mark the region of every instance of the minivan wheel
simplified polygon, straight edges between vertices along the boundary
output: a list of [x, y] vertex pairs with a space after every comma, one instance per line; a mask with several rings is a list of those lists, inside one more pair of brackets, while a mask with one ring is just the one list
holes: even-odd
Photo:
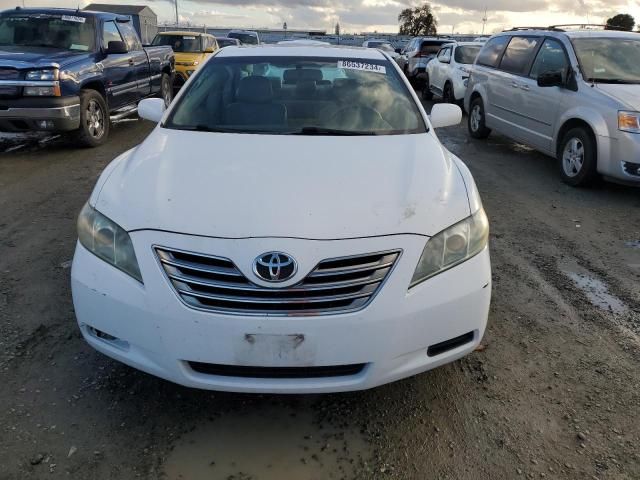
[[579, 187], [592, 185], [598, 179], [596, 145], [594, 139], [586, 129], [581, 127], [577, 127], [570, 130], [565, 134], [558, 150], [558, 158], [561, 176], [564, 182], [570, 185]]
[[108, 137], [110, 126], [110, 121], [108, 109], [105, 101], [101, 94], [95, 90], [86, 89], [80, 92], [80, 128], [72, 134], [72, 139], [81, 146], [90, 147], [96, 147], [105, 143]]
[[491, 131], [491, 129], [487, 128], [485, 124], [485, 115], [483, 102], [481, 98], [478, 97], [471, 101], [470, 110], [468, 117], [468, 131], [473, 138], [480, 139], [487, 138]]

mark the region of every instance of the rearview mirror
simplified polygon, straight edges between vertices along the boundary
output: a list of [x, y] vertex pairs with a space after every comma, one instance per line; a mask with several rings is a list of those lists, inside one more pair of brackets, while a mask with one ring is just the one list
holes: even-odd
[[109, 54], [123, 54], [128, 53], [128, 48], [125, 42], [121, 41], [109, 41], [106, 53]]
[[163, 116], [165, 109], [165, 103], [164, 99], [158, 98], [148, 98], [140, 101], [138, 105], [138, 115], [140, 118], [148, 120], [156, 123], [160, 122]]
[[564, 82], [563, 78], [562, 71], [558, 70], [541, 73], [538, 77], [537, 82], [538, 86], [543, 87], [549, 87], [560, 86], [558, 87], [564, 86]]
[[430, 122], [433, 128], [437, 128], [457, 125], [461, 122], [462, 116], [462, 110], [458, 105], [441, 103], [433, 105], [430, 116]]

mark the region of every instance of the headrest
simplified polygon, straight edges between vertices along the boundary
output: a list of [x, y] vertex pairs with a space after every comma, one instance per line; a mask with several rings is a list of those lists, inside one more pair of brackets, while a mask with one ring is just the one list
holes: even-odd
[[358, 84], [357, 80], [356, 79], [348, 78], [338, 78], [334, 80], [334, 87], [339, 88], [356, 88]]
[[263, 103], [271, 101], [273, 98], [273, 90], [271, 81], [268, 78], [260, 76], [249, 76], [241, 79], [237, 90], [236, 101], [243, 103]]
[[296, 83], [296, 96], [308, 97], [307, 98], [311, 97], [315, 94], [316, 90], [316, 82], [313, 80], [301, 80]]
[[289, 84], [297, 83], [302, 80], [308, 80], [319, 81], [323, 79], [323, 75], [321, 69], [290, 69], [284, 71], [283, 76], [284, 83]]

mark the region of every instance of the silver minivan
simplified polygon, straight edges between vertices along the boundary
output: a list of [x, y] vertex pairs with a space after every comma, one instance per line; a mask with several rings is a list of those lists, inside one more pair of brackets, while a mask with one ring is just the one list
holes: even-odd
[[473, 138], [485, 138], [494, 130], [558, 159], [560, 175], [566, 183], [576, 186], [588, 186], [601, 176], [619, 182], [640, 184], [640, 34], [607, 30], [564, 30], [561, 26], [544, 29], [516, 29], [495, 35], [488, 41], [480, 52], [473, 67], [465, 97], [465, 109], [469, 112], [468, 129]]

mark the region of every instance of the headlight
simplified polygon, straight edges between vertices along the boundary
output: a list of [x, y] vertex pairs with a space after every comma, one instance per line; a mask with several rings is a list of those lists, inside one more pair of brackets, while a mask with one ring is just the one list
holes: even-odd
[[58, 80], [58, 70], [54, 69], [50, 69], [46, 70], [36, 70], [28, 71], [26, 75], [26, 81], [53, 81]]
[[60, 96], [60, 91], [59, 87], [53, 86], [40, 87], [40, 86], [28, 86], [23, 88], [23, 96]]
[[87, 203], [83, 208], [78, 219], [78, 235], [80, 243], [87, 249], [98, 257], [143, 283], [137, 260], [129, 234], [119, 226], [96, 210]]
[[473, 215], [439, 233], [428, 240], [417, 266], [410, 285], [412, 287], [429, 278], [453, 267], [471, 258], [482, 251], [488, 243], [489, 225], [487, 217], [482, 207]]
[[618, 111], [618, 126], [619, 130], [634, 133], [640, 133], [640, 112], [622, 111]]

